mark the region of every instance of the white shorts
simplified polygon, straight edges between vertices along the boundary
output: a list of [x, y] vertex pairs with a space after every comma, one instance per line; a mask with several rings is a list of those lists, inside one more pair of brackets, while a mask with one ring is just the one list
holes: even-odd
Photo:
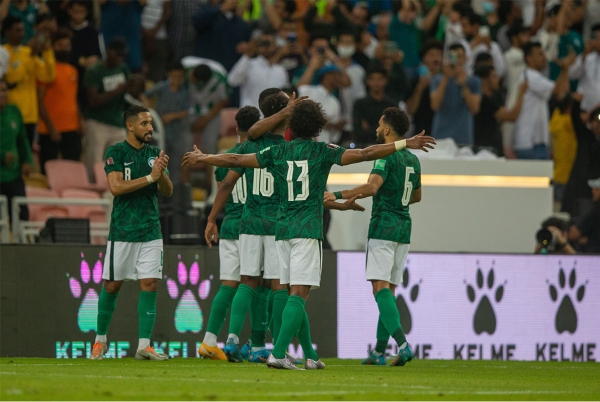
[[409, 249], [409, 245], [391, 241], [376, 239], [368, 239], [367, 248], [366, 277], [368, 281], [375, 280], [380, 280], [388, 282], [391, 284], [397, 285], [402, 282], [402, 276], [407, 258]]
[[310, 285], [314, 289], [318, 288], [320, 284], [322, 265], [322, 244], [321, 240], [304, 238], [293, 239], [276, 241], [280, 268], [280, 283], [292, 285]]
[[279, 264], [275, 242], [275, 236], [264, 236], [245, 234], [239, 234], [240, 250], [240, 271], [241, 275], [248, 276], [257, 277], [263, 272], [263, 279], [279, 279]]
[[219, 246], [220, 270], [220, 280], [240, 281], [240, 257], [239, 240], [229, 239], [219, 239]]
[[163, 240], [159, 239], [148, 242], [130, 242], [108, 241], [106, 253], [103, 268], [102, 279], [111, 281], [134, 280], [152, 278], [162, 279], [163, 265]]

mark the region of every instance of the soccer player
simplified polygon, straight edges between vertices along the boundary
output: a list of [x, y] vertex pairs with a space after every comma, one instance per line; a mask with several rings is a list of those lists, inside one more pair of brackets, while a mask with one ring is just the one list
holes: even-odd
[[117, 297], [124, 280], [140, 280], [140, 297], [138, 307], [139, 333], [139, 342], [135, 357], [139, 360], [166, 360], [170, 357], [157, 351], [149, 344], [156, 318], [156, 304], [158, 281], [162, 276], [163, 262], [163, 246], [157, 196], [157, 191], [169, 198], [173, 191], [172, 183], [168, 176], [167, 168], [169, 157], [157, 147], [150, 144], [153, 132], [152, 119], [148, 110], [140, 106], [130, 106], [125, 110], [123, 118], [127, 133], [126, 140], [109, 147], [105, 155], [105, 167], [109, 188], [114, 197], [109, 236], [103, 269], [104, 284], [98, 302], [97, 334], [90, 359], [97, 360], [102, 359], [107, 349], [107, 332], [116, 304]]
[[[254, 154], [239, 155], [235, 154], [206, 155], [196, 148], [184, 156], [183, 165], [188, 166], [201, 162], [224, 167], [269, 168], [275, 174], [281, 195], [276, 231], [276, 242], [280, 268], [280, 283], [290, 285], [290, 293], [283, 314], [283, 323], [273, 350], [267, 360], [268, 367], [295, 370], [299, 369], [286, 356], [286, 348], [297, 334], [306, 357], [305, 368], [322, 370], [325, 366], [313, 349], [308, 318], [304, 309], [310, 288], [320, 286], [321, 266], [321, 243], [323, 236], [323, 195], [330, 170], [333, 164], [344, 165], [383, 158], [407, 147], [425, 150], [432, 147], [436, 140], [421, 134], [406, 140], [401, 140], [388, 144], [375, 145], [365, 149], [347, 150], [336, 145], [316, 142], [316, 138], [328, 121], [319, 103], [304, 99], [293, 108], [289, 121], [293, 138], [291, 142], [272, 146]], [[286, 118], [283, 110], [279, 114], [282, 121]]]
[[[402, 366], [413, 359], [413, 354], [400, 323], [400, 317], [395, 301], [395, 288], [401, 281], [408, 253], [411, 233], [411, 219], [409, 213], [409, 204], [421, 201], [421, 170], [418, 158], [405, 149], [381, 159], [376, 160], [367, 183], [350, 190], [332, 193], [325, 193], [324, 201], [357, 197], [361, 198], [373, 196], [372, 214], [368, 233], [366, 275], [368, 281], [372, 283], [373, 292], [379, 311], [379, 318], [376, 335], [377, 342], [375, 349], [361, 364], [386, 365], [385, 353], [390, 335], [397, 343], [400, 351], [391, 365]], [[378, 143], [390, 144], [400, 140], [409, 127], [408, 115], [397, 108], [391, 107], [385, 109], [379, 120], [379, 125], [376, 131]]]
[[[206, 231], [206, 241], [209, 247], [220, 237], [219, 249], [221, 286], [212, 303], [206, 333], [198, 351], [200, 356], [214, 360], [227, 360], [226, 354], [217, 346], [217, 336], [220, 332], [240, 282], [240, 261], [239, 236], [242, 214], [247, 197], [245, 176], [242, 176], [242, 180], [237, 181], [230, 191], [231, 195], [226, 199], [225, 214], [220, 230], [220, 234], [216, 232], [216, 217], [219, 211], [213, 206], [209, 219], [215, 232]], [[239, 143], [226, 152], [235, 154], [246, 140], [248, 129], [260, 119], [260, 111], [254, 107], [247, 106], [240, 109], [235, 117], [237, 124], [236, 130], [239, 137]], [[219, 188], [228, 185], [232, 182], [224, 182], [229, 169], [217, 167], [214, 172]]]

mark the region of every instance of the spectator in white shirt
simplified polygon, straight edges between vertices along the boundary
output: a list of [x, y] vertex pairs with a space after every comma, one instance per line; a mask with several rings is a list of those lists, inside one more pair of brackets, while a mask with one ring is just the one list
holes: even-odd
[[584, 96], [581, 102], [581, 109], [585, 111], [590, 111], [600, 104], [600, 23], [596, 23], [592, 28], [590, 39], [586, 42], [584, 52], [577, 57], [575, 62], [570, 68], [569, 73], [570, 79], [578, 79], [578, 92]]
[[342, 76], [340, 69], [334, 64], [329, 64], [321, 68], [316, 74], [319, 81], [319, 85], [305, 85], [298, 87], [298, 92], [299, 96], [307, 96], [314, 101], [320, 103], [329, 121], [317, 139], [324, 142], [331, 143], [337, 143], [341, 137], [341, 131], [345, 124], [341, 117], [341, 106], [339, 101], [333, 94], [334, 91], [340, 88], [341, 84]]
[[551, 81], [541, 72], [546, 69], [547, 60], [540, 42], [531, 42], [525, 46], [524, 53], [527, 66], [519, 82], [528, 81], [528, 89], [524, 96], [520, 114], [515, 124], [514, 136], [512, 141], [514, 152], [518, 159], [549, 159], [549, 129], [548, 125], [549, 119], [549, 113], [548, 102], [552, 95], [562, 96], [569, 90], [568, 69], [575, 59], [575, 54], [573, 53], [563, 59], [557, 61], [561, 68], [561, 72], [556, 81]]
[[228, 76], [228, 83], [233, 87], [240, 86], [241, 99], [240, 100], [240, 107], [249, 106], [259, 107], [258, 102], [259, 95], [264, 89], [272, 87], [283, 87], [288, 85], [288, 77], [287, 72], [284, 67], [278, 64], [272, 63], [272, 58], [276, 50], [276, 46], [273, 32], [263, 31], [257, 39], [252, 39], [249, 43], [248, 49], [245, 55], [238, 60], [231, 70]]
[[466, 50], [467, 56], [467, 61], [466, 68], [468, 73], [472, 75], [475, 60], [478, 54], [485, 52], [490, 53], [493, 59], [495, 72], [501, 79], [504, 75], [506, 69], [501, 47], [497, 43], [491, 40], [490, 31], [489, 27], [482, 24], [481, 17], [472, 12], [461, 17], [461, 22], [463, 33], [465, 37], [461, 42]]

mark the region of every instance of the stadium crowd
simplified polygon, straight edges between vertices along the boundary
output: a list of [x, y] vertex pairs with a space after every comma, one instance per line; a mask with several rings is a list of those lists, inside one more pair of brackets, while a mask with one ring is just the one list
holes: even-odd
[[553, 159], [555, 200], [573, 219], [583, 217], [594, 204], [588, 180], [600, 178], [600, 0], [590, 0], [260, 0], [1, 0], [0, 95], [0, 179], [2, 195], [25, 195], [22, 176], [34, 171], [45, 172], [45, 162], [58, 157], [85, 162], [92, 181], [94, 163], [102, 162], [108, 146], [123, 141], [125, 134], [121, 116], [127, 104], [141, 103], [152, 108], [155, 120], [160, 118], [174, 184], [191, 180], [187, 173], [178, 169], [182, 156], [196, 143], [207, 153], [216, 153], [220, 148], [224, 107], [256, 106], [260, 91], [275, 86], [321, 103], [329, 121], [318, 139], [351, 147], [374, 145], [379, 117], [388, 106], [399, 106], [411, 116], [411, 134], [424, 131], [437, 139], [451, 138], [458, 146], [471, 146], [475, 152], [483, 149], [509, 159]]

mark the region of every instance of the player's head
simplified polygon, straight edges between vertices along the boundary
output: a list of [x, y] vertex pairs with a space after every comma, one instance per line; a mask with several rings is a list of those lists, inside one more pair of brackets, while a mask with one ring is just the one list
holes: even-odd
[[406, 113], [398, 108], [394, 107], [389, 107], [384, 110], [379, 122], [379, 125], [376, 131], [377, 139], [377, 143], [385, 143], [395, 141], [403, 137], [409, 128], [409, 120]]
[[264, 117], [269, 117], [277, 113], [286, 107], [289, 99], [288, 95], [283, 92], [279, 92], [279, 93], [271, 95], [264, 99], [260, 106], [261, 111]]
[[237, 125], [236, 131], [241, 138], [246, 135], [248, 131], [254, 124], [260, 120], [260, 113], [258, 109], [252, 106], [245, 106], [238, 111], [235, 118]]
[[304, 138], [306, 139], [318, 137], [321, 131], [327, 124], [327, 118], [320, 104], [308, 99], [301, 102], [295, 106], [289, 121], [289, 127], [291, 130], [293, 138]]
[[259, 95], [258, 101], [259, 105], [259, 109], [260, 107], [262, 112], [262, 110], [261, 103], [268, 97], [275, 94], [282, 92], [283, 91], [279, 88], [271, 87], [273, 88], [268, 88], [262, 91]]
[[128, 134], [128, 136], [133, 135], [137, 141], [143, 144], [151, 142], [153, 130], [152, 123], [152, 118], [148, 109], [142, 106], [132, 105], [126, 109], [123, 116], [124, 124]]

